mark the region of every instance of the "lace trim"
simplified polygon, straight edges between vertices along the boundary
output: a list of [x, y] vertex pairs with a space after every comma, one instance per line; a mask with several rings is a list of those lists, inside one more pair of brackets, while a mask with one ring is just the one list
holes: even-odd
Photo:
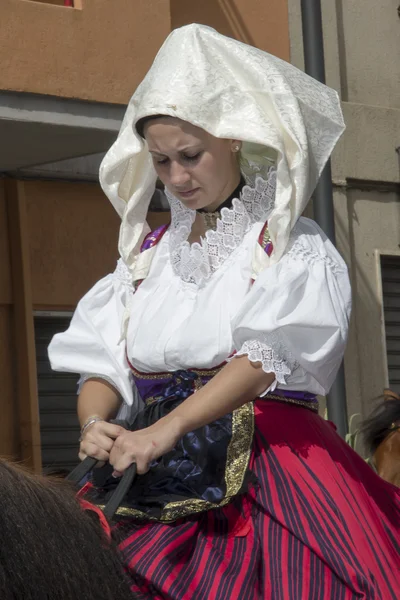
[[327, 255], [323, 255], [312, 249], [300, 238], [295, 236], [299, 234], [295, 227], [293, 231], [293, 236], [289, 243], [289, 248], [285, 255], [286, 256], [293, 260], [300, 260], [312, 266], [317, 263], [324, 264], [335, 274], [344, 270], [334, 259]]
[[133, 288], [132, 276], [129, 270], [124, 261], [120, 258], [117, 262], [116, 268], [113, 274], [116, 279], [117, 279], [127, 286]]
[[253, 222], [261, 221], [265, 221], [274, 206], [276, 185], [276, 169], [271, 166], [266, 180], [259, 176], [256, 177], [254, 187], [247, 185], [242, 189], [241, 199], [247, 212], [251, 217]]
[[266, 221], [274, 205], [276, 182], [276, 169], [271, 166], [266, 180], [258, 176], [256, 177], [254, 187], [248, 184], [244, 186], [239, 199], [233, 200], [231, 209], [223, 208], [215, 230], [208, 230], [200, 243], [189, 244], [188, 239], [194, 221], [196, 217], [196, 211], [187, 208], [176, 198], [166, 190], [166, 194], [170, 203], [172, 220], [169, 239], [171, 262], [174, 273], [181, 277], [183, 281], [199, 285], [205, 282], [223, 263], [241, 243], [253, 223]]
[[274, 373], [278, 384], [287, 384], [286, 378], [292, 374], [299, 366], [291, 353], [285, 347], [280, 337], [276, 334], [263, 337], [263, 341], [257, 340], [250, 340], [245, 342], [235, 356], [241, 356], [247, 354], [248, 358], [251, 362], [261, 362], [263, 370], [267, 373]]
[[114, 387], [116, 391], [120, 394], [118, 387], [113, 380], [109, 377], [102, 374], [92, 373], [88, 374], [81, 374], [81, 376], [78, 382], [77, 394], [79, 395], [83, 386], [86, 381], [93, 379], [100, 379], [108, 383]]

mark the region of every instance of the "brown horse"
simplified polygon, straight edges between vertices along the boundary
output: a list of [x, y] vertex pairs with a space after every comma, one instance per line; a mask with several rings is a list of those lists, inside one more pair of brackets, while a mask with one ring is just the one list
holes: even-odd
[[371, 457], [371, 461], [373, 466], [382, 478], [400, 488], [400, 396], [391, 390], [386, 389], [383, 396], [383, 400], [375, 409], [362, 425], [360, 431], [363, 436], [366, 447]]
[[75, 488], [65, 481], [38, 476], [6, 460], [0, 459], [0, 596], [1, 600], [114, 600], [134, 600], [136, 596], [130, 590], [130, 583], [125, 575], [123, 564], [116, 547], [118, 540], [114, 540], [107, 522], [97, 508], [77, 499]]

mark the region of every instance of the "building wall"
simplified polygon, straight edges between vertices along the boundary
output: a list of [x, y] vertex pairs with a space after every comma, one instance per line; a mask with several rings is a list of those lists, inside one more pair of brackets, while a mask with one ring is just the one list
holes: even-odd
[[[400, 72], [398, 44], [399, 19], [397, 13], [398, 2], [394, 0], [386, 3], [367, 0], [361, 3], [356, 0], [337, 0], [337, 2], [322, 1], [325, 58], [327, 83], [341, 94], [347, 130], [334, 153], [332, 161], [337, 243], [350, 269], [353, 291], [353, 313], [345, 362], [348, 411], [350, 415], [359, 412], [366, 417], [387, 383], [387, 371], [382, 314], [382, 296], [379, 265], [379, 253], [398, 253], [400, 246], [400, 180], [399, 157], [395, 149], [400, 145], [400, 103], [399, 88]], [[302, 41], [300, 2], [289, 0], [289, 13], [291, 62], [304, 69]]]
[[0, 430], [0, 455], [10, 456], [17, 455], [19, 450], [18, 445], [17, 410], [16, 403], [14, 362], [15, 350], [14, 346], [12, 304], [12, 289], [7, 214], [6, 201], [4, 187], [4, 181], [0, 179], [0, 378], [1, 386], [0, 403], [1, 407]]
[[193, 22], [212, 26], [223, 34], [240, 40], [287, 60], [289, 60], [288, 9], [286, 0], [204, 0], [200, 2], [189, 2], [185, 0], [171, 0], [171, 30]]
[[368, 410], [373, 400], [382, 393], [382, 389], [388, 385], [383, 316], [380, 263], [380, 254], [398, 254], [400, 246], [400, 194], [393, 191], [368, 190], [361, 186], [357, 188], [349, 189], [347, 193], [349, 214], [353, 215], [350, 232], [350, 246], [352, 250], [354, 309], [354, 316], [360, 368], [359, 376], [362, 393], [361, 400], [364, 410]]
[[145, 74], [161, 44], [170, 31], [170, 8], [168, 0], [83, 0], [75, 5], [79, 8], [58, 6], [30, 0], [2, 0], [0, 26], [0, 62], [2, 66], [0, 77], [0, 89], [35, 93], [121, 104], [127, 103], [133, 91]]
[[[1, 384], [0, 455], [23, 459], [36, 468], [40, 469], [40, 444], [36, 378], [36, 359], [33, 335], [33, 310], [73, 311], [79, 300], [97, 280], [114, 270], [118, 256], [118, 244], [119, 218], [98, 184], [51, 181], [16, 181], [5, 178], [0, 180], [0, 378]], [[148, 220], [152, 228], [168, 220], [169, 213], [149, 213]]]
[[[118, 259], [118, 236], [120, 221], [119, 217], [98, 184], [45, 181], [25, 181], [24, 185], [26, 200], [29, 232], [30, 266], [33, 308], [37, 310], [48, 309], [67, 310], [74, 309], [80, 298], [101, 278], [114, 270]], [[168, 214], [149, 213], [149, 223], [153, 227], [169, 218]]]
[[345, 101], [383, 107], [400, 108], [399, 83], [400, 79], [399, 40], [400, 19], [397, 12], [400, 3], [396, 0], [382, 1], [370, 0], [337, 0], [339, 44], [341, 69], [341, 82], [342, 96]]
[[0, 39], [0, 89], [51, 95], [125, 105], [144, 76], [162, 43], [173, 28], [198, 21], [218, 28], [226, 34], [248, 41], [287, 59], [289, 55], [288, 21], [286, 0], [204, 0], [198, 3], [179, 0], [79, 0], [72, 8], [28, 0], [1, 0]]
[[24, 182], [29, 230], [30, 262], [33, 304], [35, 309], [50, 308], [66, 309], [74, 308], [80, 297], [97, 281], [106, 274], [113, 271], [118, 257], [118, 237], [119, 217], [97, 184], [32, 181]]

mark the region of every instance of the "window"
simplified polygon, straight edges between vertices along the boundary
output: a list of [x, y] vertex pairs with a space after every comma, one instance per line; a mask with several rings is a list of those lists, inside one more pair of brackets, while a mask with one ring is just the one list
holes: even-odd
[[387, 256], [381, 256], [381, 265], [383, 292], [384, 314], [388, 371], [389, 383], [390, 389], [400, 394], [400, 256]]
[[73, 7], [74, 5], [74, 0], [30, 0], [32, 1], [47, 4], [62, 6], [68, 6]]
[[34, 319], [39, 406], [43, 472], [56, 471], [64, 472], [71, 470], [78, 462], [79, 433], [80, 429], [76, 412], [77, 398], [77, 383], [79, 376], [75, 374], [55, 372], [51, 370], [47, 352], [48, 346], [54, 334], [67, 330], [72, 316], [66, 314], [59, 315], [55, 313], [50, 316], [36, 315]]

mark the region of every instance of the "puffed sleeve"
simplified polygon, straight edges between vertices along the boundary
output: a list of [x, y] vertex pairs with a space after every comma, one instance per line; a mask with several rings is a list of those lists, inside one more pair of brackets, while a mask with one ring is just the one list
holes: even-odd
[[125, 351], [125, 340], [121, 341], [122, 324], [126, 309], [134, 292], [131, 284], [129, 272], [123, 262], [119, 260], [115, 272], [98, 281], [94, 286], [79, 302], [68, 330], [53, 337], [48, 350], [52, 370], [81, 373], [81, 383], [92, 377], [103, 379], [113, 385], [119, 392], [124, 402], [119, 414], [122, 419], [139, 408], [140, 400], [133, 384]]
[[287, 252], [278, 263], [261, 272], [232, 322], [234, 344], [238, 351], [237, 356], [246, 354], [251, 361], [262, 363], [264, 371], [275, 374], [276, 378], [273, 386], [266, 391], [272, 391], [276, 386], [304, 390], [323, 395], [329, 391], [342, 361], [346, 343], [351, 306], [351, 289], [346, 265], [332, 244], [313, 221], [301, 218], [294, 229]]

